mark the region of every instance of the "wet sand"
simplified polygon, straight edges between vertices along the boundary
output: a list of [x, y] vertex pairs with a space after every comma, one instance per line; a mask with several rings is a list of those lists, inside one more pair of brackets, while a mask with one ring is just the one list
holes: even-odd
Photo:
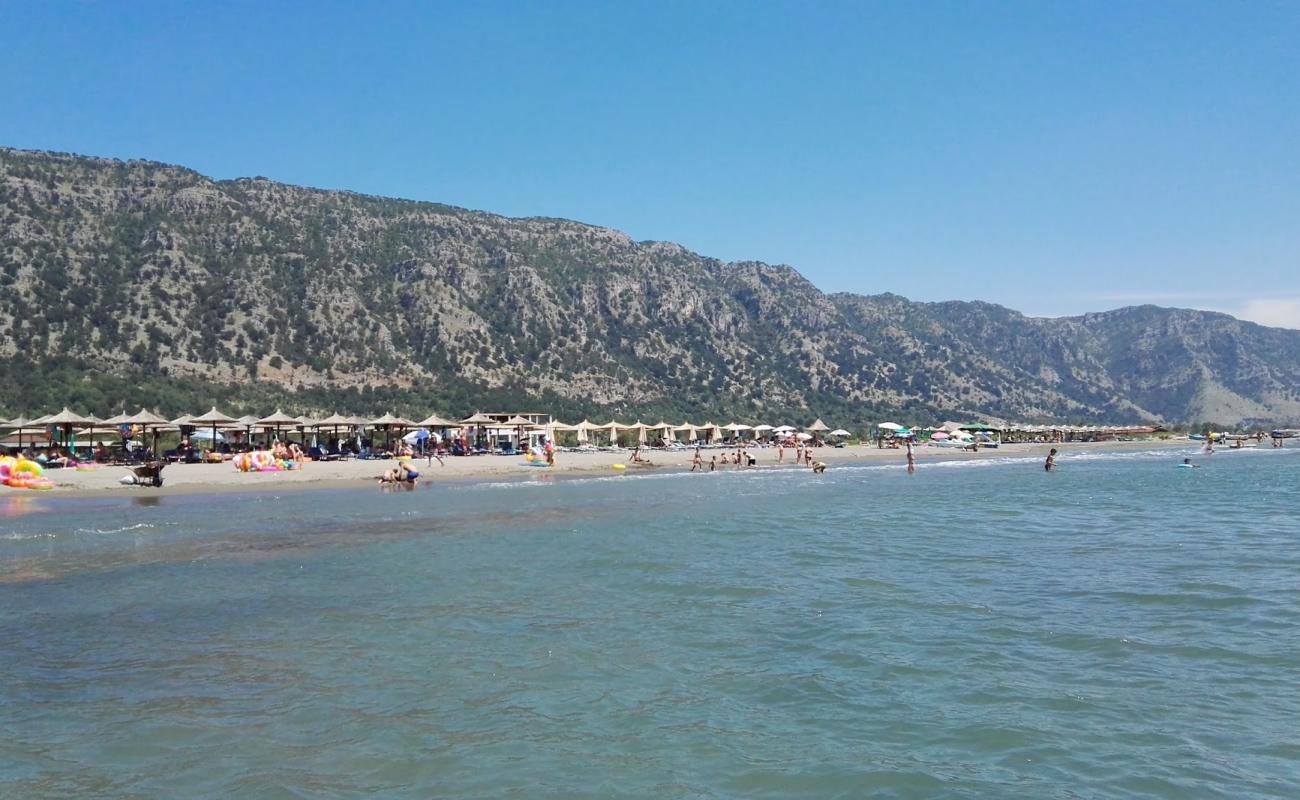
[[[46, 474], [57, 488], [39, 494], [48, 497], [90, 497], [238, 493], [268, 491], [318, 490], [376, 483], [380, 475], [396, 463], [392, 460], [352, 460], [336, 462], [307, 462], [301, 470], [263, 473], [241, 473], [229, 464], [171, 464], [164, 470], [164, 488], [119, 485], [119, 480], [129, 472], [123, 467], [101, 467], [90, 470], [49, 470]], [[528, 467], [519, 456], [444, 457], [444, 465], [417, 457], [413, 463], [421, 474], [421, 482], [500, 480], [504, 478], [525, 478], [541, 474], [568, 475], [614, 472], [614, 464], [625, 465], [627, 473], [651, 470], [679, 471], [690, 470], [693, 449], [641, 451], [648, 464], [633, 464], [631, 451], [558, 453], [555, 467]], [[1044, 457], [1053, 445], [1064, 455], [1073, 453], [1196, 447], [1194, 441], [1172, 439], [1127, 442], [1044, 444], [1014, 444], [972, 452], [926, 446], [915, 449], [918, 471], [934, 461], [1019, 457]], [[826, 463], [830, 470], [843, 463], [906, 463], [905, 449], [880, 449], [871, 444], [834, 448], [813, 448], [813, 460]], [[719, 470], [793, 468], [794, 450], [786, 448], [784, 463], [777, 463], [777, 448], [748, 448], [758, 461], [757, 467], [738, 467], [730, 463]], [[706, 449], [701, 452], [706, 468], [712, 455], [734, 454], [734, 450]], [[0, 487], [0, 495], [35, 494], [39, 493]]]

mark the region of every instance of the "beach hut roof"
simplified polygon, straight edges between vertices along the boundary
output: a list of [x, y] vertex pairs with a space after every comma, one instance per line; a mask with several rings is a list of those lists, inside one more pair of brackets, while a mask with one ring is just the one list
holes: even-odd
[[128, 423], [130, 417], [124, 412], [122, 412], [103, 420], [103, 423], [109, 425], [119, 425]]
[[318, 422], [322, 426], [344, 426], [354, 424], [351, 417], [341, 415], [336, 412]]
[[297, 419], [299, 425], [304, 428], [315, 428], [321, 425], [320, 421], [304, 415], [300, 415]]
[[122, 423], [134, 425], [144, 425], [144, 427], [157, 427], [157, 425], [165, 425], [172, 424], [169, 420], [150, 411], [145, 408], [141, 408], [135, 414], [128, 416]]
[[434, 414], [417, 423], [421, 427], [439, 427], [443, 428], [452, 427], [456, 427], [458, 424]]
[[533, 421], [517, 415], [511, 417], [501, 424], [508, 426], [529, 426], [534, 424]]
[[9, 420], [0, 426], [15, 431], [33, 429], [37, 427], [32, 421], [21, 416]]
[[[301, 424], [298, 418], [288, 415], [277, 409], [273, 414], [257, 420], [255, 424], [277, 426]], [[234, 420], [229, 421], [234, 422]]]
[[417, 427], [415, 422], [402, 417], [393, 415], [390, 411], [381, 417], [369, 421], [367, 424], [379, 427], [383, 426], [402, 427]]
[[66, 406], [61, 411], [55, 414], [48, 415], [39, 420], [41, 424], [50, 425], [81, 425], [87, 423], [87, 418], [70, 411]]
[[258, 424], [258, 418], [254, 415], [244, 415], [233, 421], [238, 425], [244, 427], [251, 427]]
[[176, 427], [193, 426], [192, 416], [188, 415], [183, 415], [175, 419], [169, 421], [164, 424]]
[[465, 419], [461, 420], [461, 424], [485, 425], [494, 423], [496, 421], [480, 412], [476, 412], [475, 414]]
[[806, 429], [809, 431], [819, 432], [820, 431], [828, 431], [831, 429], [819, 418]]
[[214, 406], [206, 413], [197, 417], [190, 418], [186, 424], [195, 425], [221, 425], [235, 423], [234, 419], [217, 410]]

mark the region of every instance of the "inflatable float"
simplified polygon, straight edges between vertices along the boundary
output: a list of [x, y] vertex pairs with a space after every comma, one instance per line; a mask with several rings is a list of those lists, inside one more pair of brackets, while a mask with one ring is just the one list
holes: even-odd
[[43, 467], [37, 462], [25, 459], [8, 456], [0, 456], [0, 483], [11, 488], [35, 490], [48, 490], [54, 487], [53, 482], [44, 477]]

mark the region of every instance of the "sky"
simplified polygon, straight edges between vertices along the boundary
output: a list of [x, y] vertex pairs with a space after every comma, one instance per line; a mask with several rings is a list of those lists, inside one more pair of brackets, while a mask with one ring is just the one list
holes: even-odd
[[790, 264], [825, 291], [894, 292], [919, 300], [982, 299], [1038, 315], [1075, 314], [1143, 303], [1226, 311], [1261, 323], [1300, 328], [1300, 3], [1294, 2], [821, 2], [476, 2], [75, 3], [46, 0], [36, 3], [0, 2], [0, 145], [179, 163], [218, 178], [260, 175], [296, 184], [434, 201], [515, 216], [559, 216], [619, 229], [638, 240], [673, 240], [707, 256]]

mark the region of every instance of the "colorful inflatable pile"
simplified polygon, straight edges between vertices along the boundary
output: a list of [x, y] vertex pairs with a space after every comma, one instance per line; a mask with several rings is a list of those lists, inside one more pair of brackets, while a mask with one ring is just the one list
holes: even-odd
[[48, 490], [54, 488], [54, 483], [45, 477], [43, 467], [37, 462], [25, 459], [8, 456], [0, 456], [0, 483], [9, 487], [19, 489]]
[[300, 467], [296, 462], [288, 460], [277, 460], [270, 451], [256, 451], [249, 453], [236, 454], [231, 460], [237, 470], [244, 472], [274, 472], [292, 470]]

